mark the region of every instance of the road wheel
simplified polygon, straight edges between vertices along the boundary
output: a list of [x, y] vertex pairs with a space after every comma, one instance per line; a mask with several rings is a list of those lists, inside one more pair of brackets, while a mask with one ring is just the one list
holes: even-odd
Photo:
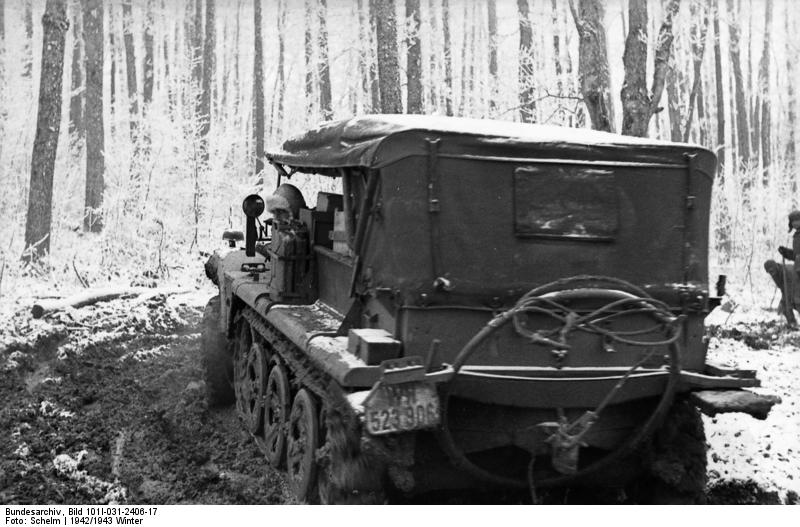
[[289, 419], [289, 429], [287, 447], [287, 465], [290, 484], [298, 500], [305, 501], [316, 498], [314, 494], [315, 488], [317, 467], [316, 462], [316, 452], [319, 445], [319, 439], [318, 406], [312, 395], [306, 389], [301, 389], [295, 397]]
[[207, 399], [210, 406], [222, 406], [230, 404], [234, 401], [235, 397], [233, 386], [233, 363], [230, 350], [231, 343], [220, 329], [220, 303], [219, 296], [214, 296], [209, 301], [204, 311], [201, 328], [201, 353], [204, 370], [204, 376], [207, 392]]
[[250, 345], [246, 360], [246, 373], [242, 392], [245, 415], [250, 432], [257, 435], [262, 433], [264, 420], [264, 404], [267, 381], [268, 363], [267, 356], [261, 344], [254, 342]]
[[290, 389], [288, 377], [285, 367], [278, 360], [273, 360], [268, 376], [264, 398], [264, 439], [266, 456], [270, 464], [276, 468], [280, 468], [285, 458], [286, 438], [286, 425], [289, 415], [289, 409]]

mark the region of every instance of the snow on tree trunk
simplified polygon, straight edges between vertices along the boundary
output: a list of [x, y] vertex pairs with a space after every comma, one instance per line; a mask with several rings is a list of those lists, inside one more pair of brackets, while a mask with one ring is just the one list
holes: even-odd
[[286, 59], [285, 42], [285, 32], [287, 12], [286, 0], [278, 0], [278, 7], [277, 28], [278, 40], [278, 54], [277, 77], [277, 92], [276, 96], [277, 110], [277, 114], [275, 118], [276, 123], [270, 123], [270, 128], [275, 129], [279, 136], [283, 130], [285, 98], [285, 63]]
[[442, 0], [442, 17], [443, 39], [444, 73], [445, 71], [444, 88], [445, 113], [448, 117], [453, 115], [453, 87], [451, 43], [450, 22], [450, 9], [449, 0]]
[[[689, 97], [689, 103], [682, 140], [688, 143], [690, 135], [694, 110], [695, 105], [701, 89], [701, 69], [704, 55], [708, 22], [707, 13], [703, 13], [702, 18], [699, 11], [702, 7], [698, 4], [693, 2], [690, 6], [692, 17], [692, 35], [691, 44], [693, 63], [693, 82], [691, 91]], [[698, 107], [698, 119], [700, 119], [700, 112]], [[703, 122], [699, 122], [698, 125], [702, 126]]]
[[85, 0], [83, 16], [84, 26], [85, 60], [86, 87], [84, 120], [86, 129], [86, 167], [84, 231], [100, 232], [103, 226], [101, 211], [103, 200], [105, 163], [104, 154], [103, 81], [104, 36], [103, 27], [103, 0]]
[[262, 0], [254, 0], [254, 56], [253, 79], [253, 128], [255, 151], [255, 174], [260, 176], [264, 168], [264, 150], [265, 128], [264, 118], [265, 112], [263, 58], [262, 15]]
[[535, 60], [532, 42], [532, 30], [529, 12], [528, 0], [517, 0], [518, 21], [519, 29], [519, 48], [518, 71], [520, 118], [521, 122], [534, 122], [536, 118], [536, 103], [534, 97], [535, 81], [534, 77], [535, 67]]
[[371, 100], [371, 112], [378, 112], [380, 108], [380, 90], [378, 76], [377, 53], [377, 9], [376, 4], [377, 0], [369, 0], [367, 5], [369, 25], [369, 40], [365, 41], [362, 45], [368, 45], [370, 61], [369, 72]]
[[400, 87], [400, 78], [397, 39], [396, 17], [394, 0], [377, 0], [375, 4], [376, 10], [376, 24], [378, 67], [378, 77], [380, 92], [380, 105], [382, 113], [395, 114], [403, 112]]
[[423, 99], [420, 31], [420, 0], [406, 0], [406, 9], [407, 27], [408, 31], [406, 39], [407, 53], [407, 66], [406, 70], [407, 84], [407, 113], [414, 114], [419, 114], [423, 113]]
[[772, 20], [772, 2], [765, 2], [765, 26], [763, 38], [763, 46], [758, 75], [758, 88], [757, 93], [760, 100], [760, 136], [762, 163], [763, 185], [768, 185], [768, 173], [771, 163], [771, 134], [772, 128], [770, 98], [770, 62], [773, 52], [770, 39]]
[[[719, 12], [718, 4], [714, 4], [713, 9], [714, 50], [715, 85], [716, 95], [717, 140], [717, 148], [719, 152], [720, 159], [725, 160], [722, 149], [727, 144], [725, 121], [725, 104], [724, 87], [722, 73], [722, 60], [720, 44], [721, 35], [720, 35]], [[724, 173], [720, 170], [720, 174]]]
[[41, 69], [37, 125], [31, 161], [31, 172], [25, 238], [26, 253], [24, 259], [31, 260], [49, 252], [50, 243], [53, 181], [61, 118], [62, 92], [62, 83], [66, 32], [69, 26], [66, 14], [66, 4], [64, 0], [47, 0], [45, 13], [42, 20], [44, 30]]
[[630, 0], [628, 29], [623, 60], [625, 68], [625, 78], [621, 92], [621, 96], [623, 111], [622, 134], [643, 137], [647, 136], [651, 117], [656, 111], [662, 96], [668, 72], [673, 39], [673, 20], [680, 6], [680, 0], [670, 0], [665, 8], [664, 19], [660, 28], [655, 48], [652, 86], [648, 94], [647, 87], [647, 0]]
[[188, 92], [190, 99], [189, 103], [194, 107], [195, 115], [201, 115], [199, 91], [201, 90], [203, 79], [203, 33], [204, 29], [203, 22], [203, 0], [194, 0], [194, 6], [195, 12], [193, 22], [187, 27], [187, 31], [190, 36], [188, 40], [191, 44], [192, 70], [192, 88]]
[[304, 13], [305, 19], [304, 49], [305, 79], [305, 94], [307, 103], [306, 107], [309, 117], [316, 115], [315, 109], [315, 84], [314, 51], [313, 42], [314, 38], [313, 33], [313, 0], [306, 0]]
[[439, 52], [440, 42], [438, 15], [438, 0], [428, 0], [427, 9], [427, 23], [429, 24], [428, 39], [429, 43], [427, 61], [428, 81], [428, 103], [427, 107], [429, 111], [439, 111], [440, 94], [441, 90], [439, 85], [441, 81], [440, 70], [441, 69]]
[[358, 71], [360, 83], [360, 95], [359, 99], [362, 103], [361, 107], [365, 113], [369, 112], [370, 105], [367, 101], [370, 96], [370, 63], [367, 50], [370, 48], [370, 33], [368, 17], [365, 14], [364, 0], [358, 0], [356, 7], [358, 22], [359, 25], [358, 30], [359, 39], [358, 46]]
[[318, 39], [319, 51], [319, 55], [317, 63], [317, 67], [319, 82], [319, 93], [321, 117], [325, 121], [330, 120], [333, 116], [331, 87], [330, 68], [328, 52], [327, 7], [327, 0], [318, 0], [319, 4], [317, 8], [319, 27], [319, 35]]
[[154, 83], [154, 38], [153, 34], [155, 22], [153, 0], [147, 0], [146, 7], [144, 35], [144, 43], [145, 53], [143, 65], [143, 111], [146, 112], [153, 99]]
[[203, 54], [203, 70], [202, 85], [199, 116], [201, 125], [200, 130], [201, 145], [200, 149], [203, 160], [207, 162], [209, 156], [208, 135], [210, 131], [212, 111], [212, 92], [216, 74], [215, 67], [215, 0], [206, 0], [204, 45]]
[[647, 136], [651, 110], [651, 102], [647, 89], [647, 27], [648, 23], [647, 0], [630, 0], [628, 12], [628, 30], [623, 58], [625, 74], [621, 95], [623, 113], [622, 122], [622, 134], [643, 137]]
[[[794, 165], [796, 148], [795, 137], [797, 106], [794, 84], [796, 77], [796, 67], [794, 61], [796, 57], [793, 53], [793, 44], [787, 37], [784, 51], [786, 58], [786, 74], [788, 79], [786, 84], [787, 94], [787, 117], [786, 160], [788, 164]], [[792, 34], [793, 28], [792, 18], [787, 10], [784, 16], [785, 32], [787, 36]], [[796, 177], [791, 179], [796, 186]], [[787, 3], [788, 10], [790, 4]]]
[[497, 94], [498, 58], [497, 44], [498, 40], [498, 25], [496, 0], [488, 0], [487, 13], [487, 24], [489, 44], [488, 54], [489, 80], [489, 103], [490, 113], [493, 113], [497, 107], [497, 102], [496, 98]]
[[740, 55], [740, 28], [738, 22], [738, 17], [734, 10], [733, 0], [727, 0], [729, 24], [729, 46], [730, 62], [733, 70], [734, 92], [734, 99], [730, 112], [735, 116], [737, 137], [736, 146], [740, 163], [750, 162], [749, 134], [747, 105], [745, 94]]
[[604, 2], [600, 0], [578, 0], [579, 4], [576, 9], [575, 0], [570, 0], [570, 7], [580, 40], [579, 45], [579, 80], [581, 87], [581, 93], [590, 118], [593, 129], [614, 132], [614, 121], [613, 104], [610, 92], [609, 63], [608, 62], [606, 36], [604, 24]]
[[69, 119], [70, 133], [74, 133], [79, 137], [83, 137], [83, 125], [82, 120], [84, 93], [83, 65], [82, 12], [79, 4], [72, 4], [73, 36], [73, 51], [71, 69], [71, 90]]
[[33, 23], [32, 0], [24, 0], [24, 23], [26, 39], [26, 44], [23, 61], [23, 77], [30, 78], [32, 73], [33, 61]]
[[123, 38], [125, 53], [125, 57], [127, 88], [129, 107], [129, 123], [131, 139], [134, 143], [137, 139], [139, 119], [138, 110], [138, 103], [136, 61], [133, 36], [133, 21], [131, 0], [125, 0], [122, 5], [123, 21]]

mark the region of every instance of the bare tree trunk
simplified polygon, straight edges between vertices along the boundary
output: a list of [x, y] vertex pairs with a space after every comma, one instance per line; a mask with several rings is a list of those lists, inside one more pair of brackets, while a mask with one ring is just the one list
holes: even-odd
[[319, 36], [318, 40], [319, 50], [319, 55], [317, 63], [320, 94], [320, 108], [322, 120], [328, 121], [333, 117], [331, 86], [330, 69], [328, 50], [327, 12], [327, 0], [319, 0], [319, 5], [317, 6], [319, 26]]
[[307, 110], [312, 116], [317, 112], [313, 111], [315, 106], [314, 102], [317, 98], [315, 96], [315, 78], [313, 36], [313, 30], [312, 26], [313, 20], [313, 11], [312, 0], [305, 0], [305, 34], [304, 47], [305, 69], [305, 93], [307, 104]]
[[561, 46], [559, 30], [559, 12], [557, 0], [551, 0], [551, 17], [553, 36], [553, 44], [554, 62], [558, 93], [561, 94], [563, 89], [562, 74], [563, 70], [561, 62]]
[[[164, 62], [163, 83], [166, 85], [168, 106], [170, 117], [172, 117], [177, 107], [177, 100], [176, 91], [173, 86], [172, 79], [170, 72], [170, 62], [168, 32], [165, 32], [163, 39], [163, 58]], [[177, 46], [178, 36], [178, 32], [173, 21], [172, 32], [175, 38], [175, 43]], [[161, 11], [166, 12], [168, 0], [162, 0]]]
[[[796, 145], [796, 126], [797, 104], [794, 84], [796, 77], [796, 67], [794, 61], [796, 57], [790, 50], [792, 45], [787, 37], [787, 49], [785, 49], [786, 60], [787, 86], [787, 106], [788, 104], [787, 117], [786, 160], [789, 164], [794, 165], [795, 161]], [[792, 3], [788, 1], [786, 5], [787, 10], [784, 17], [786, 35], [792, 35], [793, 27], [796, 25], [791, 23], [792, 18], [789, 13]], [[792, 178], [793, 182], [797, 179]]]
[[103, 222], [100, 208], [103, 202], [105, 160], [104, 159], [103, 87], [103, 57], [104, 53], [103, 8], [104, 0], [85, 0], [83, 4], [84, 10], [84, 30], [86, 86], [85, 111], [84, 120], [86, 128], [86, 172], [84, 230], [98, 233], [102, 230]]
[[760, 126], [761, 122], [760, 115], [760, 96], [757, 77], [754, 73], [752, 55], [752, 48], [755, 37], [753, 30], [754, 8], [751, 0], [746, 9], [748, 25], [747, 32], [746, 68], [746, 72], [744, 77], [746, 84], [746, 91], [745, 93], [748, 98], [750, 115], [750, 138], [751, 158], [747, 160], [757, 165], [759, 162], [760, 140], [761, 134]]
[[740, 29], [738, 23], [738, 13], [734, 12], [733, 0], [727, 0], [728, 16], [730, 20], [729, 29], [729, 49], [731, 65], [733, 70], [734, 90], [734, 99], [731, 113], [736, 117], [737, 140], [737, 151], [740, 162], [748, 162], [750, 158], [748, 116], [747, 106], [744, 89], [744, 82], [741, 68], [740, 49]]
[[624, 82], [621, 91], [621, 98], [623, 111], [622, 126], [622, 134], [643, 137], [647, 136], [648, 129], [651, 112], [651, 102], [647, 89], [646, 69], [647, 65], [647, 29], [648, 23], [647, 0], [630, 0], [628, 6], [628, 30], [623, 58], [625, 74]]
[[758, 85], [758, 94], [760, 98], [761, 126], [761, 132], [760, 136], [761, 148], [763, 183], [765, 186], [768, 182], [768, 173], [771, 163], [771, 134], [772, 128], [770, 98], [770, 61], [773, 52], [770, 40], [772, 21], [772, 2], [765, 2], [765, 26], [763, 40], [763, 50], [759, 66]]
[[33, 42], [33, 25], [32, 0], [24, 0], [24, 22], [26, 38], [26, 44], [23, 69], [23, 77], [30, 78], [32, 74], [33, 60], [33, 51], [34, 47]]
[[253, 128], [255, 151], [255, 173], [259, 178], [264, 168], [264, 149], [265, 127], [264, 119], [265, 109], [263, 59], [262, 14], [261, 0], [253, 0], [254, 10], [254, 55], [253, 84]]
[[361, 95], [358, 99], [362, 101], [362, 108], [365, 113], [369, 113], [371, 105], [367, 101], [370, 96], [369, 62], [367, 51], [370, 46], [370, 34], [368, 17], [364, 13], [365, 8], [363, 0], [357, 0], [356, 8], [359, 25], [358, 62], [358, 70], [360, 82], [360, 91]]
[[206, 0], [205, 27], [203, 58], [203, 79], [199, 114], [201, 121], [200, 133], [201, 141], [201, 153], [204, 161], [208, 161], [209, 152], [208, 141], [208, 136], [211, 127], [212, 109], [212, 91], [216, 75], [215, 68], [215, 51], [216, 47], [215, 36], [215, 0]]
[[[5, 58], [5, 0], [0, 0], [0, 54]], [[5, 73], [4, 70], [4, 61], [0, 60], [0, 99], [3, 94], [3, 86]], [[3, 134], [3, 124], [0, 122], [0, 134]], [[2, 145], [0, 145], [0, 153], [2, 153]]]
[[[277, 134], [281, 135], [283, 130], [285, 99], [285, 31], [287, 12], [286, 0], [278, 0], [278, 7], [277, 30], [279, 43], [278, 50], [277, 84], [277, 115], [275, 121], [277, 121], [275, 128]], [[273, 123], [270, 123], [270, 127], [273, 128]]]
[[450, 26], [450, 11], [449, 0], [442, 0], [442, 12], [443, 44], [444, 66], [445, 76], [444, 80], [445, 86], [444, 91], [445, 111], [446, 115], [453, 116], [453, 93], [452, 60], [452, 52]]
[[194, 0], [195, 13], [193, 26], [191, 28], [191, 38], [187, 40], [191, 41], [192, 53], [192, 89], [189, 91], [196, 116], [202, 116], [200, 97], [197, 96], [202, 88], [203, 78], [203, 36], [204, 32], [203, 19], [203, 0]]
[[428, 89], [429, 109], [435, 111], [439, 111], [440, 91], [439, 87], [440, 79], [440, 59], [438, 51], [439, 43], [438, 2], [437, 0], [428, 0], [428, 18], [430, 26], [429, 38], [428, 69], [429, 78]]
[[487, 13], [488, 19], [487, 24], [488, 28], [489, 52], [489, 103], [490, 113], [493, 113], [497, 107], [496, 95], [498, 78], [498, 53], [497, 49], [498, 29], [497, 11], [496, 0], [488, 0]]
[[143, 110], [145, 113], [152, 102], [154, 87], [154, 38], [153, 34], [155, 22], [154, 11], [154, 0], [147, 0], [145, 18], [144, 43], [145, 53], [143, 67]]
[[131, 0], [124, 0], [122, 4], [123, 12], [123, 36], [125, 52], [125, 56], [127, 87], [129, 106], [129, 121], [131, 140], [135, 142], [137, 140], [139, 119], [138, 105], [136, 63], [132, 26], [133, 25]]
[[675, 57], [671, 60], [666, 80], [667, 100], [668, 112], [670, 124], [670, 140], [677, 142], [682, 141], [682, 130], [681, 126], [682, 120], [681, 107], [681, 88], [683, 85], [683, 73], [676, 63]]
[[467, 100], [468, 96], [467, 80], [468, 74], [468, 37], [470, 24], [468, 18], [469, 4], [463, 3], [462, 31], [461, 32], [462, 36], [460, 56], [461, 58], [461, 72], [460, 79], [461, 79], [458, 116], [464, 116], [468, 106]]
[[80, 4], [73, 4], [72, 12], [73, 26], [73, 52], [71, 70], [70, 124], [70, 133], [76, 134], [79, 138], [83, 138], [83, 125], [82, 120], [84, 93], [83, 64], [82, 13]]
[[[713, 7], [714, 51], [715, 75], [716, 101], [717, 123], [717, 148], [722, 149], [727, 142], [726, 138], [725, 121], [725, 113], [724, 90], [722, 72], [722, 59], [720, 45], [720, 40], [719, 7], [717, 2]], [[718, 150], [720, 159], [725, 159], [722, 150]]]
[[654, 67], [652, 87], [649, 94], [646, 87], [647, 41], [647, 0], [629, 0], [629, 28], [624, 52], [625, 78], [621, 92], [623, 111], [622, 134], [643, 137], [647, 136], [651, 117], [658, 110], [657, 106], [662, 96], [668, 70], [673, 38], [672, 22], [680, 6], [680, 0], [670, 0], [666, 6], [664, 18], [659, 32], [654, 59]]
[[605, 29], [603, 24], [604, 12], [604, 3], [600, 0], [579, 0], [579, 7], [575, 7], [575, 0], [569, 0], [570, 7], [580, 40], [579, 49], [579, 79], [581, 86], [581, 92], [594, 129], [614, 132], [614, 125], [613, 104], [610, 92], [609, 65], [608, 61]]
[[[114, 121], [117, 87], [116, 49], [116, 45], [114, 27], [114, 15], [113, 4], [109, 4], [108, 8], [109, 18], [109, 39], [110, 73], [110, 86], [109, 113], [112, 118], [110, 122], [112, 136], [114, 132]], [[84, 105], [87, 103], [84, 95]]]
[[380, 90], [381, 112], [385, 113], [394, 114], [403, 112], [400, 87], [400, 80], [397, 39], [396, 17], [394, 0], [376, 0], [376, 26], [378, 62], [378, 77]]
[[531, 21], [530, 20], [528, 0], [517, 0], [519, 35], [519, 55], [518, 72], [520, 115], [521, 122], [534, 122], [536, 117], [536, 104], [534, 98], [534, 82], [535, 58], [533, 54]]
[[26, 254], [22, 257], [28, 261], [48, 253], [50, 247], [52, 195], [54, 169], [61, 118], [62, 86], [65, 45], [65, 35], [69, 25], [66, 13], [66, 5], [64, 0], [47, 0], [45, 13], [42, 20], [44, 30], [37, 127], [31, 161], [31, 176], [29, 192], [25, 239]]
[[701, 85], [701, 68], [704, 56], [705, 47], [708, 22], [708, 17], [707, 12], [703, 12], [702, 20], [700, 20], [700, 14], [698, 10], [703, 8], [696, 3], [692, 3], [690, 6], [692, 22], [692, 40], [691, 45], [693, 60], [693, 83], [689, 98], [689, 105], [683, 135], [683, 141], [688, 142], [690, 135], [695, 104]]
[[406, 0], [406, 13], [408, 33], [406, 38], [407, 52], [407, 66], [406, 70], [407, 82], [407, 113], [414, 114], [419, 114], [423, 113], [422, 67], [421, 60], [420, 21], [420, 0]]
[[378, 75], [377, 52], [377, 8], [376, 4], [377, 0], [369, 0], [367, 6], [370, 31], [370, 39], [364, 44], [369, 43], [370, 63], [369, 71], [370, 81], [371, 103], [371, 111], [376, 112], [380, 111], [381, 104], [380, 99], [380, 89]]
[[700, 82], [698, 86], [696, 98], [697, 102], [698, 127], [699, 135], [699, 144], [707, 147], [711, 146], [708, 136], [708, 118], [706, 110], [707, 106], [703, 82]]

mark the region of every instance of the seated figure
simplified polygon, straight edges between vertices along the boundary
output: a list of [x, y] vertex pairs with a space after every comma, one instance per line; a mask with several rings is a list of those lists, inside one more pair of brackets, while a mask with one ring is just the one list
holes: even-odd
[[778, 312], [786, 317], [787, 323], [794, 326], [797, 322], [793, 310], [800, 306], [800, 292], [795, 279], [796, 275], [794, 269], [794, 265], [790, 263], [783, 265], [769, 258], [764, 264], [765, 269], [781, 292], [781, 300]]

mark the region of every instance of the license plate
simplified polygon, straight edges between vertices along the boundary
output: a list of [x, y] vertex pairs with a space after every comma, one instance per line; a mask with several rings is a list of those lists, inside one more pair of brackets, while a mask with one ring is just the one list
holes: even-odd
[[373, 435], [379, 435], [433, 427], [439, 424], [440, 416], [440, 409], [438, 396], [432, 383], [414, 382], [395, 384], [384, 384], [379, 382], [373, 388], [364, 403], [367, 431]]

